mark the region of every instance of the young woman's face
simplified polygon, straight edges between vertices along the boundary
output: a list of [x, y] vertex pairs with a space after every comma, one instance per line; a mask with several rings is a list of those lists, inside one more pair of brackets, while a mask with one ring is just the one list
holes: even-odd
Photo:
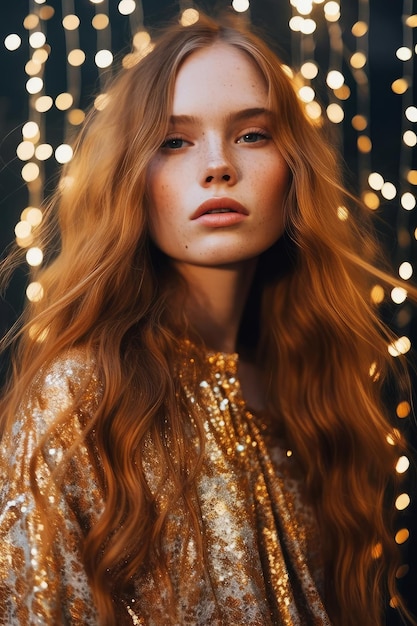
[[231, 264], [255, 258], [267, 249], [281, 236], [283, 229], [283, 206], [288, 185], [289, 171], [287, 165], [271, 137], [273, 121], [267, 107], [267, 86], [259, 70], [246, 54], [224, 43], [217, 43], [212, 46], [195, 52], [183, 63], [176, 80], [169, 132], [157, 155], [151, 161], [148, 173], [148, 186], [151, 235], [157, 246], [177, 264], [189, 264], [203, 266], [218, 266]]

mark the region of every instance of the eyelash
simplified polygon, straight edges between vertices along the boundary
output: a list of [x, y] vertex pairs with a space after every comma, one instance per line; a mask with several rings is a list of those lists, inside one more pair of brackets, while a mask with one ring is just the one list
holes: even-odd
[[170, 143], [175, 142], [182, 142], [186, 141], [183, 138], [179, 137], [172, 137], [165, 139], [165, 140], [162, 145], [161, 148], [166, 149], [177, 150], [184, 146], [181, 146], [183, 145], [174, 148], [174, 147], [169, 145]]
[[[246, 137], [252, 136], [256, 136], [260, 138], [260, 140], [269, 139], [270, 137], [268, 134], [262, 131], [254, 130], [255, 131], [250, 131], [245, 133], [241, 136], [238, 138], [237, 143], [243, 142], [242, 141], [242, 139]], [[250, 141], [246, 143], [255, 143], [257, 142], [252, 142]]]
[[[242, 141], [245, 137], [256, 136], [260, 138], [260, 141], [271, 138], [267, 133], [258, 130], [254, 130], [245, 133], [237, 139], [236, 143], [258, 143], [255, 141], [250, 141], [246, 142]], [[180, 136], [176, 137], [175, 136], [166, 139], [161, 146], [162, 149], [174, 150], [178, 150], [185, 146], [181, 145], [175, 147], [171, 145], [174, 142], [178, 142], [182, 144], [187, 141]]]

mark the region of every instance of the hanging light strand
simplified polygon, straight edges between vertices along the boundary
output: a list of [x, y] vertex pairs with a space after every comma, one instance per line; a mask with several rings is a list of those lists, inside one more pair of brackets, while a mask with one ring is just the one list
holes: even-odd
[[369, 33], [370, 13], [369, 0], [359, 0], [358, 7], [358, 21], [352, 26], [352, 32], [355, 38], [356, 42], [355, 52], [351, 55], [349, 61], [353, 77], [356, 84], [356, 112], [352, 122], [352, 126], [357, 132], [357, 169], [359, 184], [359, 191], [363, 194], [368, 187], [368, 179], [371, 169], [371, 157], [372, 143], [370, 133], [370, 101], [368, 67], [369, 67]]

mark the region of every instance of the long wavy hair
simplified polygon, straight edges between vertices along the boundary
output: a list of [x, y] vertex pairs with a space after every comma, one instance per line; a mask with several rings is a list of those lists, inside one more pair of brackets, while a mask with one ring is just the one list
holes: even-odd
[[[284, 209], [285, 233], [281, 241], [261, 257], [241, 328], [240, 348], [251, 351], [263, 371], [269, 406], [278, 417], [303, 470], [308, 493], [316, 513], [322, 539], [326, 586], [326, 604], [333, 623], [345, 626], [373, 626], [383, 623], [384, 601], [397, 595], [395, 583], [397, 552], [393, 537], [390, 494], [401, 440], [394, 447], [387, 442], [388, 433], [395, 437], [382, 400], [383, 384], [394, 368], [386, 347], [394, 338], [380, 320], [369, 294], [375, 280], [391, 283], [390, 276], [381, 269], [378, 251], [366, 211], [343, 187], [338, 157], [321, 131], [308, 120], [282, 63], [258, 37], [239, 26], [220, 24], [203, 17], [188, 28], [174, 24], [158, 38], [152, 51], [131, 69], [123, 70], [108, 89], [104, 110], [92, 110], [75, 143], [74, 159], [63, 171], [61, 184], [46, 213], [44, 240], [56, 251], [37, 277], [43, 286], [44, 298], [26, 309], [14, 356], [14, 373], [2, 403], [2, 429], [7, 428], [26, 389], [40, 368], [73, 346], [82, 346], [87, 358], [92, 356], [103, 392], [82, 436], [87, 443], [93, 431], [104, 494], [104, 511], [85, 539], [84, 560], [102, 626], [118, 624], [117, 598], [127, 595], [133, 574], [152, 564], [169, 587], [169, 571], [165, 568], [160, 548], [167, 514], [181, 498], [192, 526], [199, 528], [193, 490], [204, 452], [204, 432], [200, 413], [193, 415], [201, 452], [190, 455], [190, 437], [185, 417], [189, 412], [174, 373], [182, 338], [193, 334], [192, 323], [172, 304], [184, 286], [163, 255], [152, 246], [148, 230], [147, 167], [165, 139], [176, 77], [183, 61], [196, 50], [220, 41], [243, 51], [257, 66], [268, 84], [269, 103], [277, 118], [273, 136], [292, 173]], [[144, 442], [149, 435], [172, 487], [166, 508], [158, 508], [148, 486], [140, 460]], [[58, 414], [55, 425], [68, 418]], [[168, 428], [171, 446], [166, 446]]]

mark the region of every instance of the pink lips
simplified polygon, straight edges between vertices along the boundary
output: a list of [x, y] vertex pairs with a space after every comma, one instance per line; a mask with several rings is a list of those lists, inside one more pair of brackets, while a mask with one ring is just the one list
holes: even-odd
[[[228, 198], [213, 198], [204, 202], [200, 205], [192, 216], [190, 220], [197, 220], [201, 223], [208, 226], [217, 227], [227, 226], [239, 223], [241, 221], [249, 214], [245, 207], [235, 200]], [[213, 211], [217, 211], [227, 209], [227, 212], [210, 212]]]

